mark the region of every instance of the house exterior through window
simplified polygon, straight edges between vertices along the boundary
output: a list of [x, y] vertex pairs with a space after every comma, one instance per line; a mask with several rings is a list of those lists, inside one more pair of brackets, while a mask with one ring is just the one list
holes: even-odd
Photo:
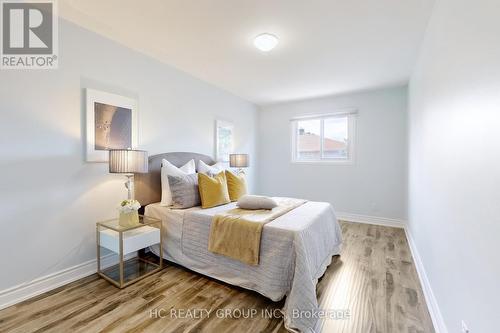
[[319, 116], [298, 118], [292, 120], [292, 162], [301, 163], [301, 162], [324, 163], [348, 163], [353, 161], [354, 147], [355, 113], [344, 113]]

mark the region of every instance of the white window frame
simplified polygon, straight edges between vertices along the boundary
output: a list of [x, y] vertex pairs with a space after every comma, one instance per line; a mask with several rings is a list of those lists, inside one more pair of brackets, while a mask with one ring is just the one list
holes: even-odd
[[[354, 164], [355, 158], [356, 126], [357, 110], [353, 110], [317, 115], [311, 115], [296, 117], [291, 119], [291, 163], [298, 164], [332, 164], [347, 165]], [[343, 118], [347, 116], [348, 120], [348, 158], [327, 158], [323, 157], [324, 132], [324, 123], [325, 119], [330, 118], [341, 117]], [[315, 160], [302, 160], [297, 158], [298, 153], [297, 150], [297, 129], [298, 121], [302, 120], [320, 120], [320, 158]]]

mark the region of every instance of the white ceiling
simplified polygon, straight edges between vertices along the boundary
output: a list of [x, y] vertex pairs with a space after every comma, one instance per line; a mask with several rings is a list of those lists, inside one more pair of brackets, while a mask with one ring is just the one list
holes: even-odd
[[[64, 0], [59, 2], [59, 13], [66, 19], [146, 54], [260, 105], [296, 99], [301, 99], [400, 84], [407, 82], [415, 62], [419, 45], [422, 39], [434, 0], [175, 0]], [[280, 44], [272, 51], [265, 54], [253, 47], [253, 37], [265, 31], [280, 37]]]

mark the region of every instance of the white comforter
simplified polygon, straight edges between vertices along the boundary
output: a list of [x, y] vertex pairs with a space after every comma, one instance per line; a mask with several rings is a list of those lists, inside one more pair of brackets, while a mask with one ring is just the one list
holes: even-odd
[[[301, 206], [265, 225], [262, 234], [259, 266], [250, 266], [236, 260], [208, 252], [208, 239], [212, 217], [218, 212], [234, 208], [234, 203], [209, 209], [172, 210], [156, 205], [146, 206], [146, 214], [163, 220], [166, 233], [164, 247], [164, 257], [190, 269], [231, 284], [254, 290], [277, 302], [287, 295], [284, 310], [286, 327], [291, 330], [299, 330], [303, 332], [314, 332], [319, 322], [312, 314], [317, 310], [316, 287], [317, 281], [324, 273], [333, 255], [340, 253], [341, 239], [341, 231], [332, 207], [329, 203], [308, 202]], [[178, 219], [182, 219], [181, 225]]]

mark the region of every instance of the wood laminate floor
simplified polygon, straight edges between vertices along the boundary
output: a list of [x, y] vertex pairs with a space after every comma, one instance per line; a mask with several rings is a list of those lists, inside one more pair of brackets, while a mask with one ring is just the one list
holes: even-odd
[[[208, 332], [286, 332], [281, 317], [269, 318], [260, 315], [263, 309], [269, 314], [283, 306], [283, 302], [275, 303], [256, 293], [231, 286], [192, 272], [168, 263], [165, 269], [121, 291], [95, 275], [90, 276], [0, 311], [0, 332]], [[322, 332], [390, 333], [394, 332], [429, 333], [434, 331], [403, 229], [342, 222], [344, 246], [341, 256], [335, 258], [318, 285], [318, 298], [322, 309], [348, 310], [349, 318], [340, 320], [329, 320], [324, 322]], [[256, 309], [259, 313], [251, 319], [236, 318], [236, 316], [251, 316], [250, 309]], [[198, 309], [212, 309], [209, 317]], [[225, 320], [218, 318], [217, 314], [226, 316]]]

